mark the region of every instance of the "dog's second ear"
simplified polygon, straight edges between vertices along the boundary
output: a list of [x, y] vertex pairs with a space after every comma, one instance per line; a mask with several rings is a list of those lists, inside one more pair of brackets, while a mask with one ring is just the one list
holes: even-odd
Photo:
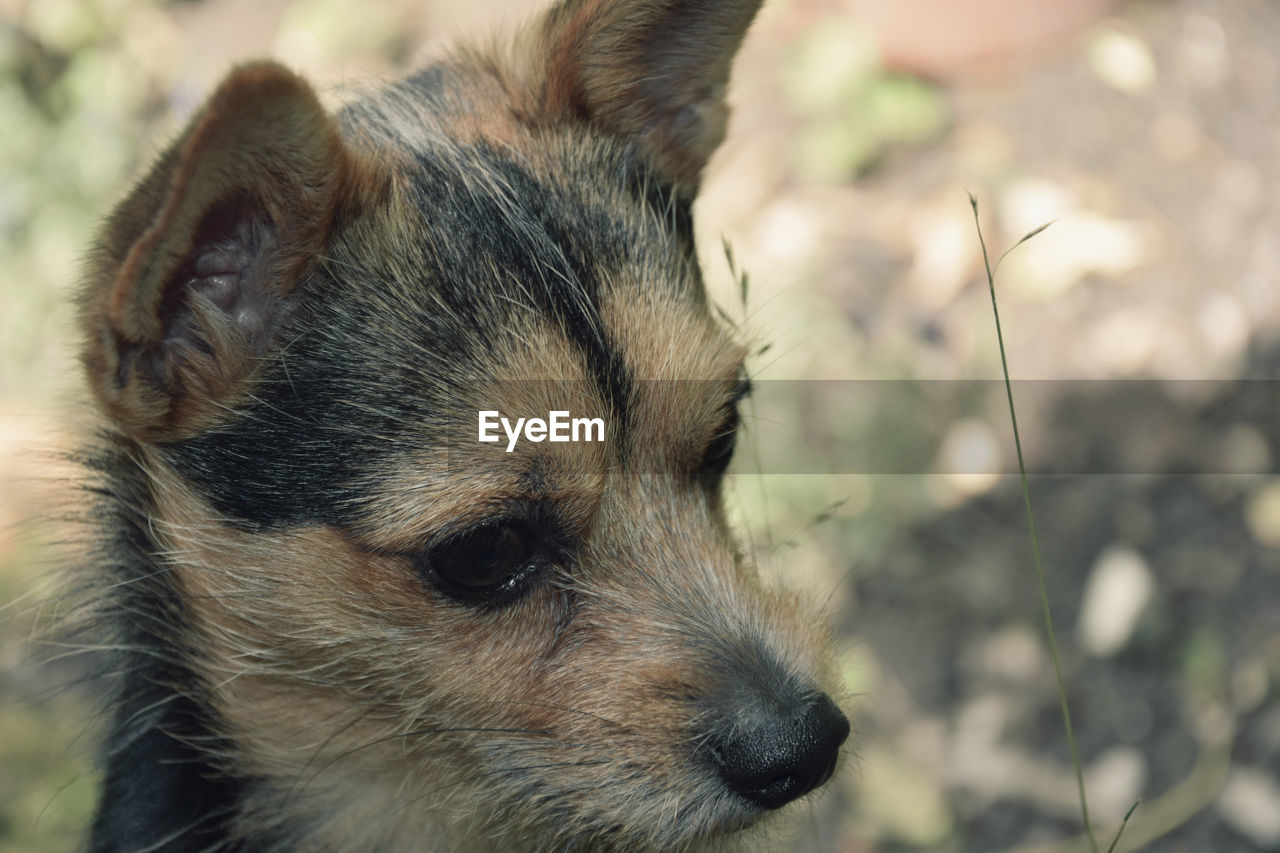
[[696, 194], [703, 167], [723, 138], [728, 115], [725, 97], [732, 61], [763, 0], [565, 0], [544, 17], [532, 49], [523, 52], [525, 60], [545, 65], [545, 74], [532, 69], [534, 112], [553, 117], [585, 119], [603, 130], [633, 142], [652, 159], [661, 177], [689, 196]]
[[239, 67], [226, 78], [181, 136], [109, 218], [90, 263], [88, 286], [81, 307], [87, 337], [83, 357], [93, 389], [111, 417], [131, 435], [149, 441], [175, 440], [195, 434], [213, 424], [242, 391], [268, 353], [275, 330], [289, 309], [291, 292], [310, 261], [323, 251], [336, 213], [352, 189], [355, 166], [335, 126], [308, 84], [279, 65], [262, 63]]

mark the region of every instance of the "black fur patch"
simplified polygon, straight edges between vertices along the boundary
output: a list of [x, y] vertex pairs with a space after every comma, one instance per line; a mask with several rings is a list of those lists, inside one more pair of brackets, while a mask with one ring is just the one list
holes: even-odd
[[[415, 152], [407, 193], [422, 219], [396, 269], [412, 271], [412, 281], [386, 281], [386, 273], [335, 264], [323, 265], [299, 286], [297, 313], [280, 332], [279, 354], [254, 392], [254, 402], [228, 424], [205, 435], [168, 447], [170, 460], [228, 517], [252, 529], [321, 522], [343, 527], [354, 522], [367, 495], [367, 479], [424, 447], [440, 446], [444, 415], [455, 414], [458, 389], [492, 378], [488, 351], [502, 347], [512, 303], [532, 301], [579, 351], [610, 412], [623, 453], [632, 383], [619, 342], [607, 340], [598, 309], [601, 277], [627, 266], [655, 266], [654, 282], [674, 281], [690, 299], [700, 292], [669, 268], [693, 245], [688, 209], [643, 175], [633, 156], [614, 152], [609, 161], [574, 165], [601, 180], [615, 181], [617, 204], [651, 204], [649, 217], [621, 216], [573, 184], [547, 186], [509, 157], [484, 146], [459, 150]], [[654, 233], [637, 233], [636, 220], [676, 227], [655, 241], [672, 249], [654, 249]], [[477, 184], [497, 187], [503, 195], [476, 192]], [[360, 264], [360, 246], [344, 248]], [[484, 182], [462, 172], [466, 167], [485, 177]]]

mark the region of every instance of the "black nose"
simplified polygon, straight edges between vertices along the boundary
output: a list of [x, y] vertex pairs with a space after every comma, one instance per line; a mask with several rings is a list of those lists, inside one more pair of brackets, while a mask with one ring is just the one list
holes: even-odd
[[707, 742], [710, 759], [729, 788], [753, 803], [765, 808], [776, 809], [804, 795], [828, 781], [834, 771], [840, 746], [851, 731], [848, 720], [826, 695], [788, 708], [765, 710], [757, 709], [743, 710], [722, 724]]

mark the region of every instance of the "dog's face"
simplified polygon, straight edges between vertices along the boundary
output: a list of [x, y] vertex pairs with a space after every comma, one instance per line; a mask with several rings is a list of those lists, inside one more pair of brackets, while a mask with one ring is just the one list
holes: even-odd
[[[728, 835], [826, 781], [849, 727], [824, 691], [823, 638], [793, 600], [766, 591], [736, 553], [719, 501], [745, 391], [743, 350], [707, 304], [693, 244], [690, 207], [703, 165], [722, 135], [728, 65], [757, 4], [569, 2], [527, 32], [509, 58], [464, 53], [328, 117], [303, 82], [273, 65], [248, 66], [229, 77], [182, 139], [110, 220], [85, 304], [89, 377], [106, 412], [131, 441], [154, 495], [153, 532], [184, 603], [183, 651], [194, 682], [177, 686], [206, 706], [224, 748], [218, 767], [250, 782], [232, 833], [282, 842], [421, 844], [422, 834], [541, 847], [681, 848]], [[476, 416], [490, 409], [513, 421], [560, 411], [604, 421], [603, 441], [480, 443]]]

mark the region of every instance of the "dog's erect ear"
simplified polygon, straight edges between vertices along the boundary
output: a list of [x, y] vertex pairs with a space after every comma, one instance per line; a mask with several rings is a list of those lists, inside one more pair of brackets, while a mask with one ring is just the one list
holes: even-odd
[[156, 442], [188, 437], [210, 426], [243, 389], [269, 351], [275, 329], [290, 306], [290, 293], [309, 262], [323, 250], [336, 212], [352, 191], [358, 167], [309, 85], [278, 64], [258, 63], [233, 70], [149, 175], [110, 216], [90, 264], [90, 278], [81, 311], [88, 338], [83, 356], [92, 388], [112, 418], [134, 436]]
[[762, 0], [566, 0], [549, 12], [535, 32], [536, 46], [524, 52], [524, 59], [545, 64], [545, 77], [532, 68], [534, 108], [552, 117], [583, 118], [604, 130], [631, 140], [653, 159], [661, 176], [689, 195], [696, 193], [702, 169], [724, 136], [728, 113], [725, 96], [733, 59]]

